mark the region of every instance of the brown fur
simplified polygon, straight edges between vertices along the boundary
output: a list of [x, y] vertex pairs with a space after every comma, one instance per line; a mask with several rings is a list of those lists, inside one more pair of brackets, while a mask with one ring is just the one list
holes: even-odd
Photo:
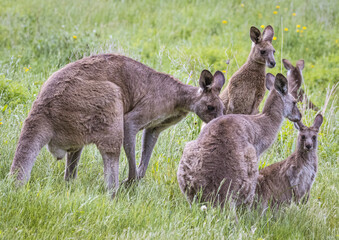
[[[11, 169], [11, 174], [17, 174], [17, 178], [21, 183], [28, 180], [36, 157], [43, 146], [48, 144], [48, 148], [57, 159], [62, 159], [67, 153], [67, 160], [65, 174], [65, 180], [77, 177], [77, 166], [83, 146], [92, 143], [98, 147], [103, 158], [105, 180], [108, 188], [117, 188], [119, 184], [118, 174], [120, 149], [123, 143], [129, 163], [129, 180], [144, 176], [154, 146], [161, 131], [178, 122], [191, 111], [196, 113], [203, 121], [208, 122], [214, 118], [223, 115], [223, 105], [218, 95], [224, 82], [224, 75], [220, 72], [216, 72], [214, 78], [207, 69], [202, 72], [199, 82], [201, 88], [186, 85], [166, 74], [158, 72], [134, 60], [124, 56], [111, 54], [106, 54], [84, 58], [68, 65], [53, 74], [44, 84], [27, 118], [24, 123]], [[135, 159], [135, 139], [137, 132], [144, 128], [141, 162], [137, 173]]]
[[285, 67], [288, 71], [287, 73], [287, 77], [289, 85], [289, 89], [291, 89], [291, 94], [300, 102], [305, 102], [307, 107], [308, 108], [317, 111], [319, 110], [317, 106], [312, 103], [308, 98], [304, 91], [301, 87], [303, 81], [302, 72], [303, 68], [304, 70], [304, 60], [301, 60], [297, 61], [295, 68], [288, 60], [284, 59], [283, 58], [283, 63]]
[[296, 105], [296, 101], [288, 92], [287, 80], [283, 75], [278, 74], [275, 80], [273, 75], [267, 73], [267, 87], [271, 90], [263, 110], [262, 114], [254, 115], [231, 114], [220, 117], [212, 121], [205, 126], [197, 139], [187, 144], [184, 150], [179, 166], [177, 175], [179, 185], [181, 190], [186, 196], [190, 203], [197, 197], [201, 197], [200, 201], [209, 201], [223, 205], [225, 201], [229, 198], [237, 205], [244, 203], [250, 205], [253, 201], [258, 174], [258, 163], [260, 155], [272, 144], [279, 130], [285, 116], [293, 121], [298, 121], [302, 117]]
[[265, 210], [270, 203], [274, 208], [284, 203], [289, 203], [293, 200], [298, 203], [303, 197], [305, 202], [307, 202], [313, 182], [316, 176], [318, 166], [317, 151], [317, 135], [323, 120], [322, 115], [318, 114], [316, 118], [313, 126], [309, 128], [304, 126], [301, 122], [295, 124], [296, 128], [300, 130], [297, 142], [297, 148], [295, 152], [286, 159], [268, 166], [260, 170], [256, 189], [256, 193], [258, 200], [263, 208]]
[[225, 114], [257, 114], [259, 111], [259, 106], [265, 94], [265, 65], [271, 68], [275, 67], [274, 53], [275, 51], [272, 45], [272, 41], [274, 33], [273, 28], [269, 25], [264, 30], [262, 36], [259, 29], [251, 26], [250, 35], [252, 42], [252, 48], [246, 63], [231, 77], [227, 86], [222, 92], [220, 96], [225, 106]]

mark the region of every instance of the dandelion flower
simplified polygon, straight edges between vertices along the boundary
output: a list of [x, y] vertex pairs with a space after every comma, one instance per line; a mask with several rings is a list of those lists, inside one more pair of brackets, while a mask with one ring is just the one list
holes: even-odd
[[308, 28], [305, 26], [302, 28], [305, 30]]
[[301, 30], [300, 33], [303, 33], [303, 30]]
[[274, 40], [276, 40], [278, 38], [274, 36], [273, 39]]
[[240, 6], [243, 7], [244, 7], [244, 4], [242, 2]]
[[298, 25], [295, 27], [299, 28], [302, 26]]
[[288, 28], [284, 28], [284, 31], [288, 31]]
[[77, 39], [77, 36], [75, 35], [73, 35], [73, 39]]
[[223, 73], [226, 73], [226, 70], [222, 70]]
[[222, 22], [223, 24], [227, 24], [229, 22], [227, 20], [223, 20]]
[[278, 9], [281, 7], [278, 5], [275, 7]]
[[296, 13], [292, 13], [292, 16], [296, 16]]
[[0, 122], [0, 126], [1, 125], [4, 123]]
[[278, 12], [277, 11], [273, 11], [273, 14], [277, 14]]
[[298, 30], [297, 28], [296, 32], [300, 32], [299, 28]]
[[259, 27], [263, 28], [266, 26], [262, 25]]
[[[311, 68], [314, 68], [316, 66], [312, 65], [311, 64]], [[320, 199], [320, 198], [319, 197], [319, 199]]]
[[339, 40], [337, 39], [336, 38], [336, 43], [339, 43]]
[[25, 72], [28, 72], [30, 70], [27, 68], [26, 67]]

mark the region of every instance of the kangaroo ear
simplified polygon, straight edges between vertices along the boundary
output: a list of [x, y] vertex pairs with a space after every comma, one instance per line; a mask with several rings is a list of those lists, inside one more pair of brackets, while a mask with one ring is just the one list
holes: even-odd
[[304, 60], [300, 59], [302, 60], [300, 60], [296, 63], [296, 67], [297, 67], [302, 71], [304, 68]]
[[225, 78], [223, 73], [219, 71], [216, 71], [213, 77], [214, 78], [214, 82], [212, 87], [215, 89], [219, 92], [221, 91], [221, 89], [223, 86], [225, 82]]
[[205, 70], [202, 71], [200, 76], [199, 83], [200, 87], [204, 90], [206, 90], [210, 88], [213, 82], [213, 75], [209, 72], [211, 71], [209, 71], [205, 69]]
[[279, 72], [276, 76], [274, 84], [275, 89], [280, 93], [283, 95], [286, 95], [288, 92], [288, 82], [286, 78], [280, 73]]
[[298, 131], [302, 131], [305, 127], [302, 122], [301, 119], [300, 121], [294, 122], [294, 126]]
[[312, 128], [316, 128], [318, 131], [323, 122], [323, 116], [319, 113], [316, 117], [313, 124]]
[[258, 44], [260, 41], [261, 43], [262, 37], [261, 39], [261, 34], [260, 30], [253, 26], [250, 29], [250, 37], [253, 43]]
[[288, 59], [284, 59], [282, 60], [284, 67], [287, 69], [285, 70], [290, 70], [294, 67], [293, 66], [290, 61], [286, 60]]
[[271, 25], [269, 25], [264, 29], [263, 34], [263, 40], [266, 41], [272, 42], [274, 34], [274, 31]]
[[270, 91], [273, 87], [275, 80], [275, 76], [273, 74], [269, 73], [266, 74], [265, 82], [266, 88]]

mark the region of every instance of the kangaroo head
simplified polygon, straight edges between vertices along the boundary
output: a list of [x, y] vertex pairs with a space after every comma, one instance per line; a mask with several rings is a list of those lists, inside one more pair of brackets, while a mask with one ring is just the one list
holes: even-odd
[[297, 107], [297, 102], [295, 98], [289, 93], [288, 88], [288, 83], [286, 78], [280, 73], [278, 73], [275, 78], [273, 74], [267, 73], [266, 76], [266, 86], [268, 90], [275, 90], [277, 93], [278, 97], [280, 97], [282, 101], [283, 105], [283, 116], [294, 122], [299, 121], [301, 118], [301, 114], [298, 108]]
[[298, 148], [301, 148], [302, 150], [309, 151], [313, 149], [316, 150], [317, 148], [317, 137], [319, 130], [319, 129], [322, 124], [323, 120], [323, 116], [320, 114], [318, 114], [315, 119], [313, 124], [311, 127], [307, 127], [303, 125], [302, 121], [297, 121], [299, 122], [294, 123], [295, 128], [299, 130], [298, 141]]
[[287, 71], [287, 77], [290, 91], [295, 98], [297, 95], [297, 93], [302, 83], [302, 71], [304, 68], [304, 60], [301, 60], [297, 61], [296, 66], [295, 68], [291, 63], [291, 62], [286, 59], [283, 59], [283, 64]]
[[199, 82], [200, 88], [198, 94], [198, 100], [194, 104], [193, 108], [195, 113], [205, 122], [207, 123], [215, 118], [223, 115], [224, 106], [219, 96], [220, 91], [225, 82], [225, 79], [223, 73], [219, 71], [215, 72], [214, 76], [207, 70], [203, 70], [200, 77]]
[[274, 57], [275, 50], [273, 46], [272, 45], [272, 40], [274, 35], [274, 31], [272, 27], [269, 24], [264, 30], [262, 35], [260, 31], [260, 30], [253, 26], [251, 27], [250, 32], [250, 37], [253, 43], [252, 47], [251, 56], [250, 56], [253, 61], [263, 64], [266, 64], [267, 67], [271, 68], [275, 67], [276, 63]]

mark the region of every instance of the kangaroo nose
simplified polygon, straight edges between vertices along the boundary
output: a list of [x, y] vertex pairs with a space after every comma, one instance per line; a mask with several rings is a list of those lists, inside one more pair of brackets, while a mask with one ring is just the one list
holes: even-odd
[[275, 67], [276, 63], [277, 62], [270, 62], [271, 66], [274, 67]]
[[306, 147], [308, 150], [311, 149], [312, 145], [306, 145]]

